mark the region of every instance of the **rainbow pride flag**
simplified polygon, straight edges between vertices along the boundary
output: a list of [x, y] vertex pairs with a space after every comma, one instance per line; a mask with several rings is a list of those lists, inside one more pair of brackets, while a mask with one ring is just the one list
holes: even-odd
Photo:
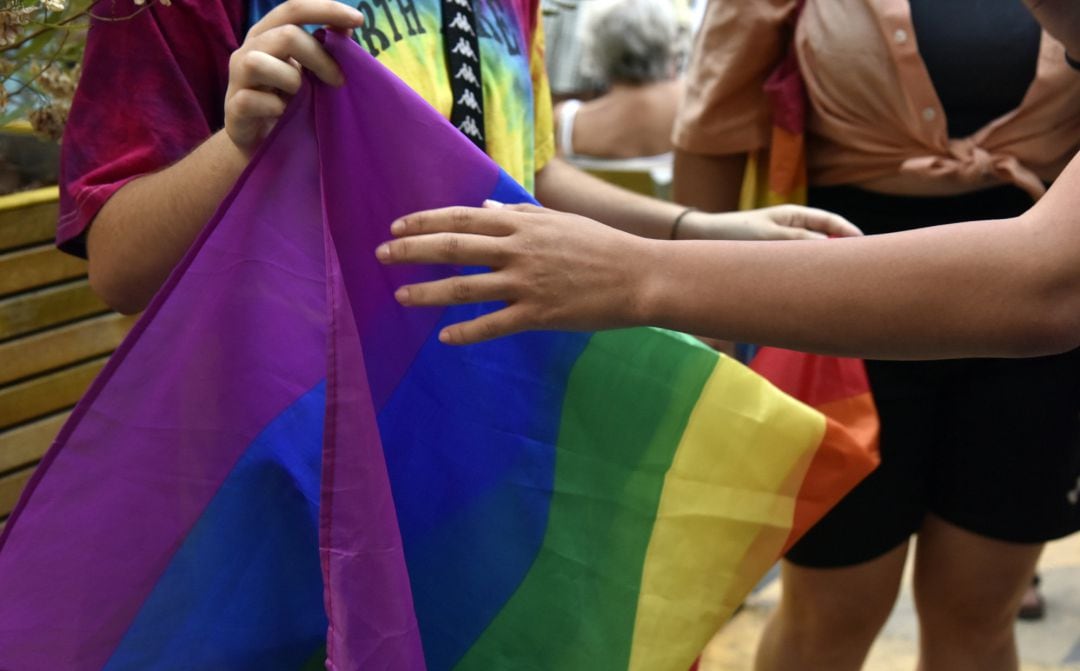
[[771, 116], [771, 134], [768, 148], [749, 153], [740, 194], [739, 208], [745, 210], [790, 203], [805, 204], [807, 200], [807, 179], [805, 133], [808, 103], [804, 82], [799, 67], [794, 41], [797, 24], [805, 5], [805, 0], [796, 0], [781, 30], [784, 53], [764, 83], [763, 88]]
[[456, 204], [526, 201], [528, 196], [415, 94], [347, 39], [331, 34], [326, 43], [350, 82], [343, 90], [306, 85], [206, 229], [63, 428], [0, 537], [0, 669], [16, 671], [287, 669], [612, 669], [683, 670], [783, 549], [874, 466], [874, 456], [854, 435], [738, 364], [678, 334], [646, 329], [589, 334], [535, 332], [463, 349], [437, 343], [438, 328], [492, 306], [404, 310], [391, 297], [398, 285], [460, 272], [453, 268], [385, 268], [373, 258], [393, 219], [412, 210]]

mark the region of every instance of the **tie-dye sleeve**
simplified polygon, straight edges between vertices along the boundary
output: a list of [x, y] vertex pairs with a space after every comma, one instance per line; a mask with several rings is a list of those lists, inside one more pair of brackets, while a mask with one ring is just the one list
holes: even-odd
[[178, 161], [223, 124], [223, 102], [227, 85], [229, 56], [237, 46], [242, 23], [243, 2], [177, 2], [167, 7], [157, 2], [148, 8], [136, 7], [131, 0], [115, 0], [97, 4], [97, 11], [106, 15], [94, 21], [88, 35], [82, 75], [63, 140], [60, 176], [60, 212], [56, 240], [62, 250], [85, 257], [85, 231], [108, 198], [130, 180]]
[[555, 154], [551, 95], [545, 60], [545, 43], [540, 4], [535, 2], [533, 30], [531, 36], [530, 59], [530, 71], [533, 84], [534, 102], [535, 161], [536, 171], [539, 172]]

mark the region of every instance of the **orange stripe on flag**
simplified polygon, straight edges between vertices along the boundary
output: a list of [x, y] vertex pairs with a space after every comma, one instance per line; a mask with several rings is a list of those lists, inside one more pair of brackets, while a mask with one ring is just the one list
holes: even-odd
[[820, 447], [812, 460], [797, 497], [792, 527], [783, 551], [787, 552], [794, 543], [829, 510], [851, 490], [853, 474], [859, 474], [858, 481], [874, 470], [880, 461], [878, 449], [879, 421], [871, 394], [865, 392], [857, 396], [818, 406], [827, 418], [827, 428]]
[[769, 153], [768, 185], [770, 192], [786, 200], [790, 200], [797, 191], [806, 186], [804, 135], [792, 133], [778, 126], [773, 126], [772, 141]]

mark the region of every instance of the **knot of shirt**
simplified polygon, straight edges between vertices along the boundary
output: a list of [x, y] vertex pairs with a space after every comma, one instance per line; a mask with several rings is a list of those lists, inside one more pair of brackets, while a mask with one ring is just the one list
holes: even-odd
[[975, 186], [989, 186], [1002, 183], [1016, 185], [1037, 200], [1047, 190], [1040, 178], [1011, 155], [991, 152], [980, 146], [971, 138], [949, 139], [944, 155], [914, 157], [904, 160], [901, 165], [901, 172], [930, 178], [951, 179]]

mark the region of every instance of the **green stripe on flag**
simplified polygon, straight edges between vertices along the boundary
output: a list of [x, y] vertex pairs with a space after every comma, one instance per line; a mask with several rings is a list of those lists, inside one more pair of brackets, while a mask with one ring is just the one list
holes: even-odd
[[301, 671], [325, 671], [326, 665], [325, 666], [327, 655], [326, 647], [324, 644], [317, 652], [311, 656], [305, 664], [301, 667]]
[[717, 360], [715, 352], [699, 344], [688, 344], [688, 337], [653, 329], [633, 329], [595, 334], [571, 371], [564, 403], [557, 448], [555, 481], [547, 532], [536, 561], [514, 595], [456, 668], [484, 670], [498, 669], [583, 670], [625, 669], [628, 665], [642, 570], [665, 476], [690, 415]]

